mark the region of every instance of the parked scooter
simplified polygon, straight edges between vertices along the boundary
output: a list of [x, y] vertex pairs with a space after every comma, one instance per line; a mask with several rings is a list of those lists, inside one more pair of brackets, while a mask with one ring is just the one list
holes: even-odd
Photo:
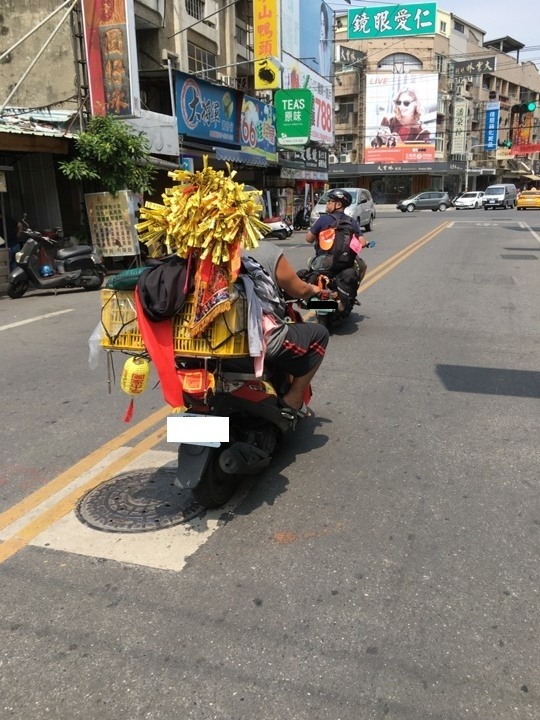
[[285, 239], [291, 235], [293, 231], [293, 228], [279, 216], [263, 219], [263, 222], [269, 226], [270, 231], [264, 236], [268, 238], [275, 238], [281, 240]]
[[[255, 377], [252, 358], [224, 359], [177, 358], [178, 374], [182, 380], [184, 404], [188, 411], [178, 418], [179, 424], [195, 415], [197, 423], [211, 422], [216, 417], [227, 418], [229, 430], [229, 441], [221, 444], [211, 441], [195, 444], [181, 443], [178, 452], [178, 476], [175, 482], [181, 489], [190, 489], [198, 502], [206, 508], [219, 507], [229, 500], [246, 476], [258, 474], [268, 466], [282, 436], [295, 427], [299, 417], [298, 412], [279, 406], [278, 397], [286, 389], [287, 377], [269, 366], [263, 379]], [[288, 302], [288, 311], [292, 319], [302, 323], [301, 315], [293, 309], [292, 302]]]
[[21, 250], [15, 254], [16, 267], [8, 276], [7, 294], [14, 299], [22, 297], [29, 288], [48, 290], [63, 288], [82, 288], [86, 290], [99, 290], [107, 272], [100, 258], [91, 246], [82, 245], [53, 251], [59, 240], [32, 230], [28, 227], [23, 232], [26, 239]]

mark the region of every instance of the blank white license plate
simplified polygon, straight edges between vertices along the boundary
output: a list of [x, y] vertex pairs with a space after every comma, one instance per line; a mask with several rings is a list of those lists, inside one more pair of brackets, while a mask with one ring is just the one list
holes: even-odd
[[189, 413], [181, 413], [167, 418], [167, 442], [190, 444], [212, 447], [219, 447], [221, 443], [229, 441], [229, 417], [223, 417], [200, 415]]

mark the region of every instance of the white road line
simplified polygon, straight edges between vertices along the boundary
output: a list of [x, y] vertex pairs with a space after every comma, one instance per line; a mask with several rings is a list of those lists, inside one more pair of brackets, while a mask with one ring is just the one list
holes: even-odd
[[526, 223], [521, 221], [520, 226], [528, 230], [535, 239], [540, 243], [540, 236]]
[[0, 332], [6, 330], [23, 325], [51, 317], [56, 316], [70, 312], [74, 311], [74, 309], [66, 309], [64, 310], [50, 313], [38, 316], [6, 325], [0, 326]]

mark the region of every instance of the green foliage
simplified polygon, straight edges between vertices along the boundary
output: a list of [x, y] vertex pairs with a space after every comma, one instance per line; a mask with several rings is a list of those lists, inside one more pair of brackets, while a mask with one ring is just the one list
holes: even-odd
[[60, 169], [69, 179], [83, 181], [98, 181], [103, 190], [115, 195], [121, 190], [128, 189], [136, 193], [151, 192], [153, 179], [156, 171], [149, 161], [148, 143], [143, 133], [136, 132], [125, 122], [109, 116], [95, 116], [89, 122], [86, 130], [75, 138], [76, 150], [76, 158], [59, 163]]

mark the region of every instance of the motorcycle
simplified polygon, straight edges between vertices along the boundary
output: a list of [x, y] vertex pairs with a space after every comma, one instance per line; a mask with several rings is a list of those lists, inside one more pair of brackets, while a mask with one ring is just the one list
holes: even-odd
[[310, 225], [310, 212], [308, 208], [301, 208], [296, 214], [294, 218], [294, 230], [305, 230], [309, 229]]
[[26, 238], [21, 250], [15, 254], [16, 267], [8, 276], [7, 294], [13, 299], [21, 298], [29, 288], [48, 290], [63, 288], [82, 288], [86, 290], [99, 290], [107, 273], [102, 261], [90, 246], [82, 245], [53, 251], [58, 242], [57, 237], [45, 235], [32, 230], [27, 225], [22, 235]]
[[[297, 273], [303, 280], [317, 284], [320, 288], [331, 292], [331, 300], [327, 301], [319, 299], [313, 299], [310, 304], [310, 308], [314, 310], [317, 322], [330, 330], [334, 325], [338, 324], [347, 318], [355, 306], [360, 304], [356, 297], [352, 297], [338, 286], [336, 278], [330, 278], [322, 271], [314, 268], [316, 255], [308, 261], [308, 270], [301, 270]], [[361, 274], [361, 269], [358, 263], [359, 253], [355, 259], [353, 266], [359, 277]], [[370, 248], [375, 247], [375, 241], [371, 240], [365, 247]], [[333, 305], [332, 300], [338, 301]]]
[[[289, 431], [294, 430], [299, 419], [299, 413], [279, 405], [278, 398], [286, 389], [288, 380], [285, 374], [268, 365], [263, 378], [254, 377], [252, 358], [219, 358], [211, 359], [179, 358], [177, 362], [177, 371], [182, 383], [185, 412], [169, 417], [167, 425], [168, 442], [180, 442], [178, 453], [178, 476], [175, 483], [182, 490], [190, 489], [198, 503], [207, 508], [216, 508], [227, 502], [246, 477], [258, 474], [267, 467], [282, 437]], [[225, 440], [216, 440], [213, 430], [216, 420], [226, 426]], [[292, 306], [292, 301], [287, 301], [289, 317], [296, 322], [302, 322], [301, 316]], [[190, 435], [190, 423], [195, 423], [199, 436]], [[309, 403], [310, 395], [304, 399]]]

